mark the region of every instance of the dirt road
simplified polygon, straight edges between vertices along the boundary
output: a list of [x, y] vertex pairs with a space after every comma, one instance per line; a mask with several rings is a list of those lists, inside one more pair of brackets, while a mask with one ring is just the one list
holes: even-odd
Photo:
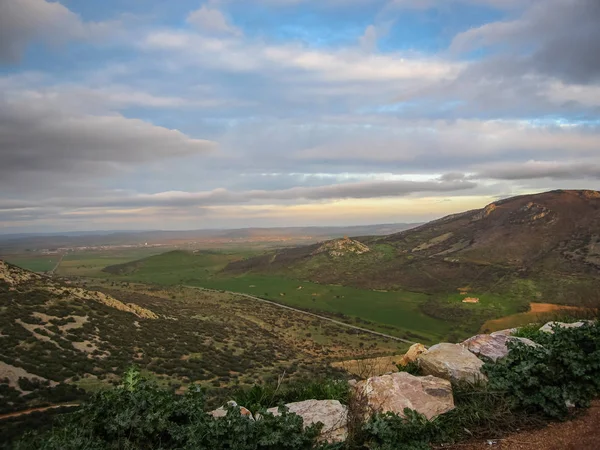
[[243, 293], [228, 291], [221, 291], [205, 288], [194, 286], [185, 286], [185, 287], [207, 291], [214, 292], [225, 292], [229, 294], [245, 297], [257, 301], [265, 303], [302, 314], [310, 316], [337, 324], [349, 328], [379, 336], [393, 340], [409, 344], [415, 344], [416, 342], [411, 341], [379, 332], [356, 326], [337, 320], [331, 318], [288, 306], [272, 301], [267, 300], [247, 294]]
[[44, 407], [32, 408], [20, 411], [0, 415], [0, 420], [3, 420], [30, 414], [36, 412], [41, 412], [53, 409], [62, 408], [69, 408], [79, 406], [79, 404], [59, 404], [55, 405], [52, 405]]

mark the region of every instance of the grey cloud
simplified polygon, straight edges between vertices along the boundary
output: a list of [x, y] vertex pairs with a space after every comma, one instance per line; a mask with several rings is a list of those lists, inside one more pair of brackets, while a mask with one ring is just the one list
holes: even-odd
[[478, 171], [474, 178], [480, 179], [485, 178], [505, 180], [528, 180], [545, 178], [563, 180], [579, 180], [586, 178], [600, 179], [600, 160], [591, 160], [593, 161], [579, 162], [533, 161], [519, 164], [517, 163], [506, 163], [493, 165]]
[[82, 21], [80, 17], [58, 2], [51, 2], [43, 0], [0, 0], [0, 62], [14, 62], [19, 60], [24, 50], [31, 41], [40, 40], [47, 44], [57, 45], [71, 39], [92, 39], [109, 35], [119, 26], [118, 22], [108, 22], [86, 23]]
[[11, 205], [19, 207], [13, 210], [20, 213], [28, 208], [33, 211], [39, 208], [61, 208], [67, 210], [80, 210], [102, 208], [160, 208], [169, 207], [173, 208], [200, 207], [222, 205], [247, 204], [266, 201], [284, 202], [302, 200], [314, 201], [340, 199], [356, 199], [405, 196], [420, 193], [432, 193], [453, 192], [474, 189], [478, 185], [471, 181], [427, 181], [423, 182], [399, 180], [400, 181], [370, 181], [311, 187], [303, 186], [280, 190], [229, 191], [225, 189], [219, 189], [203, 192], [165, 192], [157, 194], [146, 194], [96, 197], [91, 198], [79, 197], [50, 198], [45, 200], [43, 205], [33, 201], [27, 202], [10, 201], [0, 203], [0, 210], [10, 211]]
[[466, 51], [481, 47], [500, 46], [500, 49], [507, 46], [514, 56], [512, 64], [502, 66], [501, 72], [518, 70], [535, 72], [560, 78], [569, 82], [582, 83], [591, 83], [600, 79], [600, 16], [600, 3], [596, 0], [548, 0], [541, 2], [535, 2], [520, 18], [510, 21], [490, 23], [467, 31], [456, 36], [451, 47], [454, 51]]
[[65, 175], [70, 179], [82, 179], [92, 174], [106, 175], [122, 166], [138, 165], [167, 158], [186, 156], [206, 152], [214, 148], [216, 144], [207, 140], [193, 139], [178, 131], [156, 126], [138, 119], [131, 119], [118, 115], [89, 115], [79, 112], [61, 111], [31, 102], [0, 101], [0, 186], [13, 182], [24, 177], [55, 176], [55, 182]]

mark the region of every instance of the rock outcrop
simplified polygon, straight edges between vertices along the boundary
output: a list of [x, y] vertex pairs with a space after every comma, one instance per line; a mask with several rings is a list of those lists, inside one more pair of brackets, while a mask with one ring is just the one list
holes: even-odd
[[475, 383], [488, 381], [480, 370], [484, 363], [472, 353], [460, 344], [441, 343], [431, 347], [427, 353], [421, 355], [418, 360], [421, 370], [424, 374], [446, 379], [454, 383], [459, 382], [466, 382]]
[[585, 325], [589, 322], [585, 321], [581, 321], [572, 323], [556, 322], [549, 322], [542, 326], [539, 331], [549, 333], [554, 333], [553, 327], [568, 328], [577, 328]]
[[518, 328], [512, 328], [508, 329], [500, 330], [490, 333], [490, 335], [494, 336], [499, 335], [511, 336], [512, 335], [518, 331]]
[[[319, 440], [330, 442], [342, 442], [346, 440], [348, 432], [348, 408], [336, 400], [306, 400], [306, 401], [291, 403], [285, 405], [291, 413], [295, 413], [303, 418], [304, 428], [319, 422], [323, 424]], [[280, 414], [277, 407], [266, 410], [276, 416]]]
[[475, 355], [480, 356], [496, 361], [507, 356], [509, 352], [509, 349], [506, 344], [511, 341], [518, 341], [533, 347], [538, 346], [538, 344], [528, 339], [504, 335], [506, 334], [480, 334], [472, 337], [462, 342], [462, 345]]
[[405, 366], [408, 364], [417, 360], [419, 356], [427, 352], [427, 348], [423, 344], [417, 343], [418, 344], [413, 344], [405, 354], [398, 362], [399, 365]]
[[368, 405], [367, 414], [392, 412], [404, 416], [404, 409], [408, 408], [416, 411], [424, 415], [430, 420], [439, 415], [454, 409], [454, 404], [451, 385], [449, 381], [432, 376], [414, 376], [405, 372], [400, 372], [371, 378], [357, 383], [355, 389], [359, 396], [364, 396]]
[[327, 241], [318, 247], [311, 255], [326, 253], [333, 257], [339, 257], [351, 254], [359, 255], [370, 251], [369, 247], [358, 241], [345, 237], [343, 238]]

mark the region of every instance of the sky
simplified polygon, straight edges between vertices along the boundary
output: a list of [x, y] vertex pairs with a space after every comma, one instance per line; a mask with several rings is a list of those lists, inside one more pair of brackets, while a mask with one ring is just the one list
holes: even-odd
[[600, 2], [596, 0], [109, 0], [0, 0], [0, 233], [87, 230], [236, 228], [254, 226], [342, 225], [424, 221], [483, 206], [499, 198], [554, 189], [600, 189]]

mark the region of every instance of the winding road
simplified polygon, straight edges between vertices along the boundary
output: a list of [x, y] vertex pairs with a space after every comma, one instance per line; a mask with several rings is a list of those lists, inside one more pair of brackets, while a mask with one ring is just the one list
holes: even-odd
[[35, 412], [41, 412], [53, 409], [62, 408], [70, 408], [79, 406], [79, 403], [73, 403], [69, 404], [59, 404], [42, 407], [35, 408], [31, 408], [24, 410], [19, 411], [0, 415], [0, 420], [4, 420], [7, 419], [21, 416], [31, 414]]
[[409, 344], [416, 344], [416, 342], [397, 337], [346, 323], [338, 320], [316, 314], [268, 300], [243, 293], [228, 291], [222, 291], [211, 289], [195, 286], [184, 286], [189, 288], [212, 292], [223, 292], [234, 295], [245, 297], [257, 301], [269, 304], [274, 306], [292, 311], [334, 323], [338, 325], [364, 332], [383, 337], [389, 339]]
[[56, 264], [53, 268], [49, 273], [49, 276], [53, 276], [60, 265], [65, 255], [65, 253], [61, 253], [60, 257]]

